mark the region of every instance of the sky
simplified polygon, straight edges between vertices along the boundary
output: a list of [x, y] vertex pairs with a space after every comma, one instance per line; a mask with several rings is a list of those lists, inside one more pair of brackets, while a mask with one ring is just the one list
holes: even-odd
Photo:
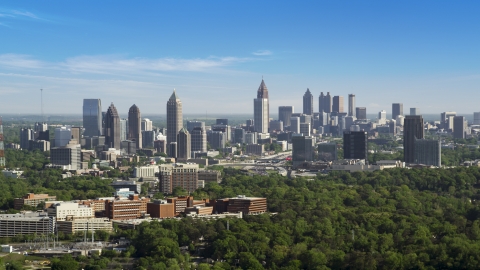
[[318, 97], [321, 92], [344, 96], [346, 109], [348, 93], [355, 94], [357, 107], [366, 107], [369, 114], [384, 110], [391, 113], [391, 103], [402, 102], [406, 113], [410, 107], [417, 107], [425, 114], [453, 111], [469, 114], [480, 110], [480, 1], [474, 1], [191, 1], [17, 1], [4, 2], [0, 7], [0, 114], [22, 113], [41, 114], [41, 88], [45, 114], [81, 114], [83, 98], [101, 98], [104, 111], [113, 102], [121, 114], [126, 114], [130, 105], [135, 104], [146, 114], [165, 114], [167, 101], [174, 88], [182, 101], [184, 113], [193, 114], [215, 113], [236, 114], [253, 113], [253, 101], [263, 76], [269, 91], [271, 113], [277, 113], [278, 106], [293, 105], [296, 112], [302, 112], [302, 97], [308, 87], [315, 97], [314, 108], [318, 111]]

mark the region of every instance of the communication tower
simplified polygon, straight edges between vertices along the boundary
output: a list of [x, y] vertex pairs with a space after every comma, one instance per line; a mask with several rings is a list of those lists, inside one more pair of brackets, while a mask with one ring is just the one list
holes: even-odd
[[0, 115], [0, 167], [5, 167], [5, 157], [4, 146], [4, 142], [3, 127], [2, 118]]

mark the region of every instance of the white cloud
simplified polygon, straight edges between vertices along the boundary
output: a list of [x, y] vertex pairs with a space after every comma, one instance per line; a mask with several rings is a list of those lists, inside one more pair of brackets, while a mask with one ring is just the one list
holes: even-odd
[[32, 13], [27, 11], [23, 11], [13, 10], [11, 13], [15, 15], [17, 15], [31, 18], [36, 19], [40, 19], [40, 18], [36, 16], [36, 15]]
[[253, 55], [260, 56], [266, 56], [274, 54], [271, 51], [267, 50], [259, 50], [257, 51], [252, 53]]
[[0, 67], [15, 68], [19, 68], [36, 69], [43, 68], [44, 66], [40, 61], [33, 59], [29, 56], [25, 55], [13, 54], [3, 54], [1, 55], [0, 56]]

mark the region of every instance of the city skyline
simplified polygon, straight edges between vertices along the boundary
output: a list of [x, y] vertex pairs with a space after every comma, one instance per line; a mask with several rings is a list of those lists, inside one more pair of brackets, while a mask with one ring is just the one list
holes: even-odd
[[[99, 98], [106, 104], [114, 102], [120, 111], [128, 111], [134, 92], [136, 102], [144, 114], [161, 114], [155, 100], [167, 100], [173, 87], [182, 93], [186, 113], [203, 113], [207, 107], [211, 113], [237, 112], [246, 114], [254, 110], [249, 92], [257, 87], [262, 74], [270, 89], [270, 112], [276, 112], [279, 106], [302, 107], [302, 95], [308, 87], [314, 96], [314, 108], [318, 108], [318, 95], [322, 92], [347, 98], [350, 93], [356, 94], [356, 104], [371, 112], [390, 109], [391, 103], [403, 103], [405, 108], [418, 107], [426, 114], [454, 111], [464, 114], [479, 110], [474, 98], [466, 98], [474, 93], [480, 81], [480, 70], [477, 51], [480, 39], [469, 30], [480, 20], [475, 12], [480, 4], [474, 2], [457, 5], [450, 3], [434, 6], [432, 2], [390, 3], [336, 3], [326, 2], [277, 4], [270, 1], [260, 3], [249, 1], [238, 3], [142, 3], [134, 5], [119, 4], [114, 13], [107, 3], [94, 3], [95, 10], [86, 9], [83, 4], [56, 2], [48, 6], [33, 2], [16, 1], [14, 6], [0, 7], [0, 34], [4, 37], [0, 54], [0, 97], [3, 102], [0, 113], [40, 113], [40, 88], [43, 92], [45, 114], [75, 113], [70, 108], [80, 108], [83, 98]], [[265, 16], [266, 20], [253, 22], [248, 18]], [[208, 10], [207, 15], [198, 10]], [[275, 10], [266, 14], [264, 10]]]

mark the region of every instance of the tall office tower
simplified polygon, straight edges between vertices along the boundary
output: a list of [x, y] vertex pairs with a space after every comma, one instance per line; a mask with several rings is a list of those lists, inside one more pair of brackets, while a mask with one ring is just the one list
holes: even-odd
[[141, 122], [141, 130], [144, 131], [149, 131], [153, 130], [153, 124], [151, 120], [147, 118], [144, 118]]
[[83, 117], [84, 137], [102, 136], [102, 116], [101, 99], [84, 99], [83, 104]]
[[28, 150], [30, 147], [30, 140], [34, 140], [34, 131], [31, 129], [27, 128], [23, 128], [21, 129], [20, 130], [20, 148], [26, 150]]
[[[72, 138], [72, 131], [71, 126], [62, 126], [64, 127], [59, 127], [55, 128], [55, 133], [54, 131], [55, 137], [55, 147], [64, 147], [69, 143]], [[77, 143], [79, 143], [78, 140]]]
[[420, 115], [420, 109], [418, 108], [410, 108], [410, 115]]
[[366, 120], [367, 118], [367, 116], [366, 107], [356, 107], [356, 118], [359, 120]]
[[70, 140], [65, 146], [59, 147], [55, 147], [50, 150], [51, 154], [50, 158], [50, 162], [54, 165], [60, 165], [64, 169], [73, 170], [77, 170], [82, 169], [81, 160], [81, 147], [79, 143], [75, 140]]
[[290, 122], [291, 120], [290, 130], [291, 132], [299, 134], [300, 132], [300, 117], [291, 117]]
[[[172, 142], [176, 142], [178, 133], [183, 126], [182, 104], [174, 89], [173, 93], [167, 103], [167, 147], [170, 147]], [[169, 151], [168, 151], [170, 153], [174, 153]]]
[[386, 124], [386, 112], [387, 111], [383, 110], [379, 112], [378, 115], [378, 123], [382, 125]]
[[191, 134], [193, 130], [193, 129], [197, 127], [199, 127], [203, 129], [205, 129], [205, 122], [197, 121], [187, 121], [187, 129]]
[[304, 135], [302, 136], [310, 136], [311, 134], [311, 124], [309, 123], [300, 123], [300, 133]]
[[36, 122], [34, 127], [34, 131], [36, 132], [40, 132], [47, 131], [48, 129], [48, 125], [46, 123]]
[[396, 135], [396, 120], [391, 120], [389, 123], [389, 133], [394, 134], [392, 135]]
[[473, 123], [475, 125], [480, 125], [480, 112], [474, 112]]
[[314, 139], [313, 137], [303, 136], [298, 136], [298, 135], [292, 137], [292, 159], [293, 167], [297, 167], [297, 166], [309, 161], [313, 161], [314, 143]]
[[137, 149], [141, 149], [143, 145], [142, 143], [141, 124], [142, 122], [141, 117], [141, 113], [138, 107], [135, 104], [130, 107], [128, 114], [128, 140], [131, 140], [136, 142], [136, 147]]
[[228, 119], [216, 119], [216, 125], [228, 125]]
[[236, 128], [234, 131], [234, 143], [243, 144], [245, 141], [245, 130], [241, 128]]
[[441, 123], [442, 128], [443, 128], [446, 130], [453, 130], [453, 117], [457, 116], [456, 115], [456, 112], [455, 112], [449, 111], [451, 112], [445, 112], [441, 113], [440, 121]]
[[147, 148], [153, 148], [154, 146], [154, 142], [156, 138], [156, 132], [152, 130], [153, 131], [142, 131], [142, 135], [141, 133], [142, 139], [142, 146], [140, 147]]
[[335, 96], [333, 97], [332, 112], [341, 113], [344, 111], [344, 100], [343, 96]]
[[313, 96], [308, 88], [307, 89], [304, 95], [303, 96], [303, 113], [309, 115], [313, 115], [313, 110], [314, 112], [313, 105]]
[[367, 138], [368, 140], [367, 132], [363, 131], [345, 131], [343, 134], [343, 139], [344, 159], [364, 159], [367, 163], [367, 155], [368, 151]]
[[105, 115], [105, 126], [104, 130], [105, 140], [105, 145], [110, 148], [120, 149], [120, 120], [118, 112], [112, 101]]
[[5, 167], [6, 161], [5, 159], [4, 144], [3, 125], [2, 117], [0, 115], [0, 167]]
[[207, 152], [207, 137], [206, 133], [205, 128], [200, 126], [201, 127], [195, 127], [191, 132], [191, 152]]
[[353, 94], [349, 94], [348, 99], [348, 116], [356, 116], [355, 105], [355, 95]]
[[324, 95], [322, 91], [319, 97], [319, 112], [331, 113], [332, 111], [332, 99], [330, 93], [331, 92], [327, 92], [327, 95]]
[[453, 119], [453, 137], [459, 139], [463, 139], [465, 138], [466, 124], [465, 117], [463, 116], [455, 116]]
[[270, 128], [270, 132], [279, 131], [283, 131], [284, 128], [283, 123], [282, 121], [278, 120], [271, 120], [269, 124]]
[[181, 159], [190, 159], [191, 157], [191, 136], [189, 132], [184, 128], [182, 128], [179, 132], [177, 136], [177, 157]]
[[294, 107], [292, 106], [279, 106], [279, 120], [283, 122], [284, 127], [289, 126], [291, 125], [290, 120], [291, 116], [294, 111]]
[[352, 126], [356, 120], [356, 117], [352, 116], [349, 116], [345, 117], [345, 128], [346, 130], [350, 130], [350, 126]]
[[404, 150], [404, 163], [415, 163], [415, 139], [424, 139], [424, 135], [423, 116], [414, 116], [410, 115], [405, 117], [404, 122], [403, 142]]
[[403, 115], [403, 103], [393, 103], [392, 106], [392, 119], [397, 119], [397, 116], [402, 115]]
[[128, 119], [120, 119], [120, 140], [121, 142], [127, 140], [128, 136]]
[[168, 152], [169, 150], [168, 156], [173, 158], [177, 158], [177, 142], [171, 142], [169, 146], [168, 147]]
[[441, 167], [441, 142], [442, 141], [438, 140], [416, 139], [414, 147], [414, 158], [416, 164], [431, 165], [432, 166]]
[[207, 140], [209, 143], [212, 149], [216, 149], [216, 150], [225, 148], [226, 141], [227, 141], [225, 132], [220, 131], [209, 131], [211, 132], [207, 133]]
[[257, 97], [254, 101], [254, 123], [255, 131], [259, 133], [268, 133], [269, 115], [269, 101], [268, 90], [265, 84], [263, 78], [257, 92]]

